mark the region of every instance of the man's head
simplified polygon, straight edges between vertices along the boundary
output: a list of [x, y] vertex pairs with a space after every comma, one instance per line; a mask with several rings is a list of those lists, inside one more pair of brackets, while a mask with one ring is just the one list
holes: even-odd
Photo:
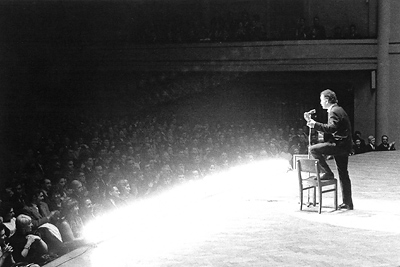
[[375, 145], [375, 140], [374, 136], [370, 135], [369, 137], [368, 135], [368, 142], [371, 144]]
[[28, 200], [32, 203], [38, 205], [44, 200], [44, 195], [42, 190], [38, 188], [33, 188], [29, 194], [28, 196]]
[[329, 89], [325, 89], [327, 90], [322, 91], [320, 95], [320, 103], [323, 109], [327, 109], [332, 105], [337, 103], [337, 98], [335, 92]]
[[86, 161], [85, 162], [85, 166], [90, 167], [88, 168], [92, 168], [94, 164], [93, 158], [91, 157], [87, 157]]
[[111, 198], [118, 199], [120, 196], [120, 192], [117, 186], [115, 185], [110, 185], [109, 187], [108, 185], [107, 192]]
[[4, 222], [10, 222], [11, 220], [15, 215], [13, 207], [10, 203], [6, 202], [2, 203], [1, 202], [0, 211], [0, 215], [3, 219]]
[[0, 246], [4, 246], [5, 244], [5, 240], [7, 237], [6, 231], [7, 229], [1, 222], [0, 227]]
[[129, 184], [128, 180], [124, 179], [121, 179], [117, 181], [117, 186], [120, 192], [120, 193], [125, 195], [130, 194], [131, 190], [130, 184]]
[[66, 166], [68, 170], [74, 170], [74, 164], [73, 160], [69, 160], [66, 162]]
[[82, 196], [84, 193], [84, 188], [81, 182], [77, 180], [73, 180], [73, 182], [72, 180], [70, 186], [74, 193], [78, 196]]
[[81, 203], [80, 208], [80, 210], [84, 213], [92, 213], [94, 210], [93, 204], [90, 198], [86, 197], [86, 199], [85, 197]]
[[79, 181], [83, 184], [86, 184], [86, 177], [84, 172], [82, 171], [78, 171], [75, 176], [75, 179]]
[[96, 165], [94, 169], [95, 170], [95, 174], [100, 177], [104, 174], [103, 171], [103, 169], [101, 165]]
[[75, 214], [79, 212], [79, 204], [77, 200], [76, 199], [68, 198], [62, 202], [62, 206], [63, 212], [65, 212], [67, 214]]
[[47, 178], [46, 177], [43, 181], [43, 189], [47, 191], [47, 192], [50, 191], [50, 190], [52, 186], [51, 180]]
[[388, 136], [386, 135], [382, 135], [382, 143], [384, 144], [388, 144]]

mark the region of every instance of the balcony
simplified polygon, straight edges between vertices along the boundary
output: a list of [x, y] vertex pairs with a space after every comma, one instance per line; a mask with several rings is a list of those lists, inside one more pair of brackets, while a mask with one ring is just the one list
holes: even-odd
[[231, 43], [211, 43], [152, 45], [141, 45], [119, 46], [119, 45], [104, 47], [107, 51], [104, 60], [108, 63], [102, 67], [124, 70], [141, 71], [242, 71], [246, 72], [257, 71], [318, 71], [349, 70], [371, 70], [377, 68], [377, 39], [372, 39], [350, 40], [309, 40], [287, 41], [251, 42]]

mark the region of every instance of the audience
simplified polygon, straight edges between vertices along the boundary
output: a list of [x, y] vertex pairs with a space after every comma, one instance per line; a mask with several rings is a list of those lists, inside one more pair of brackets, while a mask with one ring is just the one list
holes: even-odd
[[307, 28], [305, 21], [305, 17], [304, 19], [303, 17], [299, 19], [298, 22], [296, 29], [295, 35], [295, 39], [301, 40], [305, 40], [308, 39], [308, 35], [309, 31], [308, 26]]
[[[27, 241], [26, 236], [34, 233], [28, 245], [37, 244], [38, 251], [30, 255], [26, 260], [38, 263], [36, 257], [44, 253], [59, 256], [78, 246], [84, 224], [94, 219], [105, 212], [164, 191], [171, 187], [193, 180], [199, 180], [207, 176], [236, 165], [263, 159], [280, 157], [287, 160], [289, 169], [294, 154], [307, 154], [308, 136], [301, 124], [282, 122], [281, 126], [257, 120], [250, 121], [246, 118], [217, 119], [212, 116], [198, 116], [194, 114], [179, 114], [179, 109], [170, 109], [139, 113], [132, 116], [76, 116], [74, 131], [67, 131], [61, 127], [56, 132], [42, 128], [35, 146], [30, 143], [25, 144], [23, 151], [28, 155], [11, 169], [13, 174], [1, 192], [0, 214], [6, 228], [7, 235], [15, 239], [15, 245], [11, 245], [14, 254], [19, 252], [18, 261], [29, 254], [25, 251], [21, 254]], [[355, 131], [355, 154], [373, 150], [374, 139], [369, 137], [369, 144], [362, 150], [358, 148], [362, 141], [360, 132]], [[244, 14], [242, 20], [251, 23], [248, 15]], [[211, 79], [202, 85], [217, 83]], [[185, 84], [191, 91], [192, 81]], [[184, 96], [189, 94], [182, 90]], [[387, 137], [383, 141], [388, 142]]]
[[358, 33], [356, 24], [346, 25], [335, 25], [332, 31], [332, 35], [328, 35], [325, 28], [320, 22], [320, 18], [315, 15], [311, 25], [307, 25], [305, 17], [299, 18], [296, 25], [292, 25], [286, 24], [273, 26], [268, 32], [260, 14], [249, 14], [245, 9], [239, 13], [227, 12], [211, 18], [208, 26], [198, 18], [185, 19], [182, 17], [174, 22], [159, 20], [144, 23], [137, 35], [137, 41], [147, 44], [164, 43], [182, 43], [205, 42], [242, 42], [257, 41], [280, 40], [320, 40], [329, 38], [332, 39], [358, 39], [363, 38]]
[[12, 255], [16, 262], [20, 262], [33, 263], [43, 265], [47, 260], [48, 246], [39, 235], [33, 233], [33, 226], [31, 218], [29, 216], [21, 214], [16, 219], [16, 232], [10, 239], [10, 244], [13, 249]]

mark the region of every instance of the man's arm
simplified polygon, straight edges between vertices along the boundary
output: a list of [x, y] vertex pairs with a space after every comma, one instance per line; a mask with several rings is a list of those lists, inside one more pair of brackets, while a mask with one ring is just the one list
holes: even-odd
[[318, 131], [320, 131], [326, 133], [331, 133], [329, 134], [335, 133], [338, 129], [338, 127], [340, 120], [341, 117], [338, 112], [332, 110], [328, 115], [329, 115], [327, 124], [324, 124], [319, 122], [315, 122], [314, 128]]

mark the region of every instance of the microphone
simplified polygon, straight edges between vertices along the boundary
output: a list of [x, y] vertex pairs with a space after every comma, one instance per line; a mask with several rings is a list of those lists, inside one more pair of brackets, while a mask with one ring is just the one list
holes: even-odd
[[316, 113], [316, 109], [313, 109], [311, 110], [305, 113], [312, 115], [310, 114], [315, 114]]

